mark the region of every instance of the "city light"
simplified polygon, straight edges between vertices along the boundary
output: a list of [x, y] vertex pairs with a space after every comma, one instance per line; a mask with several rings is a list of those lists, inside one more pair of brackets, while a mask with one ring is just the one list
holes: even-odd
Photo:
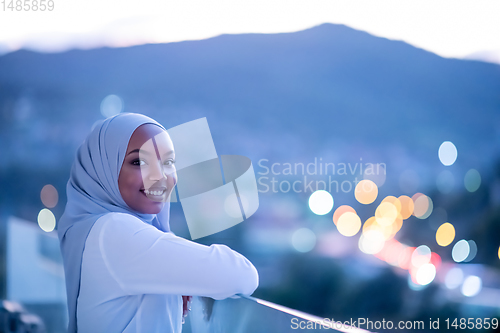
[[338, 232], [347, 237], [349, 237], [353, 236], [358, 233], [361, 227], [361, 221], [358, 215], [352, 212], [347, 212], [343, 214], [342, 214], [338, 220], [337, 226]]
[[456, 160], [458, 155], [456, 146], [451, 142], [449, 141], [445, 141], [440, 145], [438, 153], [439, 158], [442, 164], [446, 166], [450, 166], [453, 165]]
[[445, 247], [452, 243], [455, 237], [455, 230], [454, 226], [450, 223], [446, 222], [439, 227], [436, 233], [436, 240], [437, 244], [443, 247]]
[[366, 179], [361, 181], [356, 185], [355, 190], [355, 196], [356, 200], [362, 204], [370, 204], [374, 202], [378, 195], [378, 188], [376, 184], [372, 181]]
[[310, 195], [309, 202], [309, 206], [312, 212], [318, 215], [324, 215], [329, 213], [332, 209], [334, 205], [334, 201], [333, 198], [329, 192], [322, 190], [317, 190]]
[[333, 215], [333, 221], [336, 226], [338, 222], [338, 220], [343, 214], [347, 212], [351, 212], [356, 214], [356, 211], [350, 206], [346, 205], [342, 205], [336, 209]]
[[459, 240], [454, 246], [452, 250], [452, 257], [455, 262], [461, 262], [465, 260], [469, 255], [470, 251], [470, 247], [468, 242], [465, 240]]
[[42, 230], [46, 231], [44, 232], [49, 232], [53, 231], [56, 225], [56, 220], [54, 215], [49, 209], [45, 208], [39, 212], [37, 219], [38, 224]]
[[50, 184], [46, 184], [42, 189], [40, 193], [40, 196], [41, 200], [45, 207], [49, 208], [53, 208], [57, 205], [59, 196], [58, 197], [58, 192], [56, 188], [52, 185]]
[[475, 296], [481, 291], [482, 287], [482, 281], [480, 277], [472, 275], [473, 276], [469, 276], [464, 280], [461, 291], [463, 295], [467, 297], [471, 297]]

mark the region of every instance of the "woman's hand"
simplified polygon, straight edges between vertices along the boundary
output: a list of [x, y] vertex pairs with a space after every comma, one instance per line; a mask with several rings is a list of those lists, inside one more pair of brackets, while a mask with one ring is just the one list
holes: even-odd
[[192, 296], [182, 296], [183, 302], [183, 320], [184, 322], [184, 317], [186, 317], [191, 309], [191, 304]]

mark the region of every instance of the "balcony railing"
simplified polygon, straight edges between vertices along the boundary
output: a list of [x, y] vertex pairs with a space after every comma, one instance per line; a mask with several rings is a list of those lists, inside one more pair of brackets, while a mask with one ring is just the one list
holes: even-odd
[[259, 333], [304, 332], [322, 332], [326, 331], [359, 333], [368, 331], [354, 327], [343, 326], [331, 324], [331, 322], [319, 317], [253, 297], [245, 296], [238, 296], [231, 298], [220, 301], [215, 301], [211, 299], [197, 297], [193, 298], [192, 310], [189, 314], [183, 327], [183, 333]]

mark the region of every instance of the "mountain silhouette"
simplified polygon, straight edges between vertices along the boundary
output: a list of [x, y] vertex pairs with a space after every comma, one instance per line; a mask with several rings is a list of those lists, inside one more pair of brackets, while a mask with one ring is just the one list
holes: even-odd
[[488, 168], [498, 151], [500, 136], [500, 65], [475, 61], [444, 58], [402, 42], [378, 37], [342, 25], [325, 24], [294, 33], [223, 35], [205, 40], [86, 50], [73, 50], [61, 53], [45, 54], [22, 50], [0, 56], [0, 107], [2, 111], [1, 134], [9, 158], [0, 168], [32, 168], [34, 159], [40, 170], [68, 170], [76, 149], [95, 121], [101, 118], [100, 103], [109, 94], [119, 95], [124, 101], [124, 111], [144, 113], [158, 120], [168, 128], [201, 117], [207, 117], [219, 154], [232, 153], [247, 155], [256, 163], [261, 158], [282, 162], [309, 162], [315, 157], [332, 162], [354, 162], [365, 161], [384, 162], [394, 175], [388, 183], [397, 184], [397, 177], [404, 169], [412, 168], [419, 172], [424, 183], [433, 183], [433, 176], [443, 167], [436, 156], [439, 145], [446, 140], [454, 142], [458, 150], [457, 170]]

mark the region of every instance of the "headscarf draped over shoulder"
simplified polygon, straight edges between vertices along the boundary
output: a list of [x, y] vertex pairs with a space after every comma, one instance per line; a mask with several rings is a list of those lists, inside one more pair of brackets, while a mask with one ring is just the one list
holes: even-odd
[[124, 201], [120, 193], [118, 185], [118, 178], [128, 145], [129, 140], [136, 128], [144, 124], [153, 124], [166, 129], [154, 120], [144, 115], [132, 113], [122, 113], [99, 122], [78, 149], [67, 186], [67, 202], [65, 210], [58, 224], [58, 233], [63, 259], [65, 273], [69, 318], [68, 333], [77, 332], [76, 306], [80, 288], [81, 266], [85, 242], [92, 227], [99, 217], [112, 212], [128, 213], [154, 226], [163, 231], [168, 232], [169, 201], [160, 214], [141, 214], [132, 210]]

